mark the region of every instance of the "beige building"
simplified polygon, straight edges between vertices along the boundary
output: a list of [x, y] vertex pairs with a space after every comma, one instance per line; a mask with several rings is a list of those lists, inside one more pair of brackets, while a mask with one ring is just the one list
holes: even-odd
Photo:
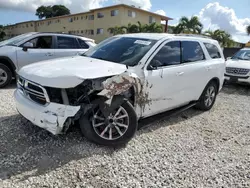
[[117, 5], [95, 9], [86, 12], [75, 14], [68, 15], [35, 21], [31, 21], [19, 23], [12, 25], [6, 26], [5, 30], [7, 37], [11, 37], [28, 32], [52, 32], [69, 33], [83, 36], [94, 39], [98, 42], [113, 35], [108, 31], [108, 28], [118, 26], [126, 26], [130, 23], [136, 23], [139, 21], [143, 24], [149, 24], [155, 22], [160, 24], [162, 20], [167, 22], [164, 29], [165, 33], [167, 30], [168, 20], [172, 20], [171, 18], [137, 8], [136, 7], [123, 4]]

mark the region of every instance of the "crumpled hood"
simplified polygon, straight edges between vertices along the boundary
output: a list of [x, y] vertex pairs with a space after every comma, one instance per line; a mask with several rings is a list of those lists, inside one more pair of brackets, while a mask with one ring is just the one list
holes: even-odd
[[87, 57], [79, 56], [73, 57], [68, 57], [51, 60], [42, 61], [40, 62], [31, 64], [24, 67], [17, 73], [22, 77], [39, 84], [45, 86], [53, 87], [58, 88], [71, 88], [76, 86], [83, 82], [83, 80], [88, 79], [92, 79], [115, 75], [120, 74], [126, 71], [126, 66], [119, 64]]
[[229, 59], [231, 60], [226, 61], [226, 67], [240, 68], [249, 69], [250, 69], [250, 61], [244, 60], [236, 60], [238, 59], [233, 60]]

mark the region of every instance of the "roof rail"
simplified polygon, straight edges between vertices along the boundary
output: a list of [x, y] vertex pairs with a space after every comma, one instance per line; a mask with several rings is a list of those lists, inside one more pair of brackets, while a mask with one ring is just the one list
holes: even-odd
[[193, 34], [175, 34], [175, 36], [183, 36], [196, 37], [204, 38], [213, 39], [210, 37], [205, 35]]

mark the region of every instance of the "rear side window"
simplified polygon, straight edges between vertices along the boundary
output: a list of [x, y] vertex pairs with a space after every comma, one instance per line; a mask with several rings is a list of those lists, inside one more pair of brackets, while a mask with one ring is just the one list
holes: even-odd
[[203, 51], [199, 43], [194, 41], [183, 41], [182, 43], [181, 41], [182, 53], [182, 63], [193, 62], [204, 60], [205, 58]]
[[220, 54], [219, 50], [216, 45], [208, 43], [204, 43], [205, 46], [211, 58], [214, 59], [221, 58], [221, 54]]
[[86, 42], [84, 40], [78, 39], [80, 46], [80, 48], [84, 49], [88, 49], [89, 47], [88, 43], [87, 45]]
[[58, 36], [57, 39], [57, 45], [59, 49], [74, 49], [78, 48], [77, 42], [75, 38], [69, 37], [64, 37]]

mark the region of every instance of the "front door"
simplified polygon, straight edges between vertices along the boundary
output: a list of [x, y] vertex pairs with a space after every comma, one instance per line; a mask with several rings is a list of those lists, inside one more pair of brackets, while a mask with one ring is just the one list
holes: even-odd
[[33, 46], [28, 48], [25, 50], [24, 51], [23, 47], [25, 44], [25, 43], [18, 47], [17, 52], [17, 58], [19, 69], [24, 66], [35, 62], [46, 60], [54, 58], [53, 39], [53, 37], [51, 36], [40, 36], [27, 41], [26, 43], [28, 42], [32, 44]]
[[207, 83], [207, 77], [206, 79], [207, 74], [205, 69], [206, 63], [205, 56], [202, 49], [201, 45], [196, 41], [169, 41], [162, 44], [158, 50], [153, 54], [149, 60], [149, 64], [145, 68], [145, 76], [146, 80], [144, 86], [145, 92], [148, 96], [149, 102], [142, 110], [142, 116], [145, 117], [153, 115], [158, 113], [176, 108], [198, 99]]
[[144, 91], [147, 95], [149, 102], [146, 106], [142, 108], [142, 116], [145, 117], [149, 116], [168, 110], [172, 109], [180, 104], [181, 98], [183, 96], [184, 88], [184, 84], [181, 83], [185, 80], [185, 71], [181, 65], [181, 54], [180, 41], [170, 41], [162, 44], [158, 50], [153, 54], [149, 60], [149, 64], [145, 68], [145, 78]]

